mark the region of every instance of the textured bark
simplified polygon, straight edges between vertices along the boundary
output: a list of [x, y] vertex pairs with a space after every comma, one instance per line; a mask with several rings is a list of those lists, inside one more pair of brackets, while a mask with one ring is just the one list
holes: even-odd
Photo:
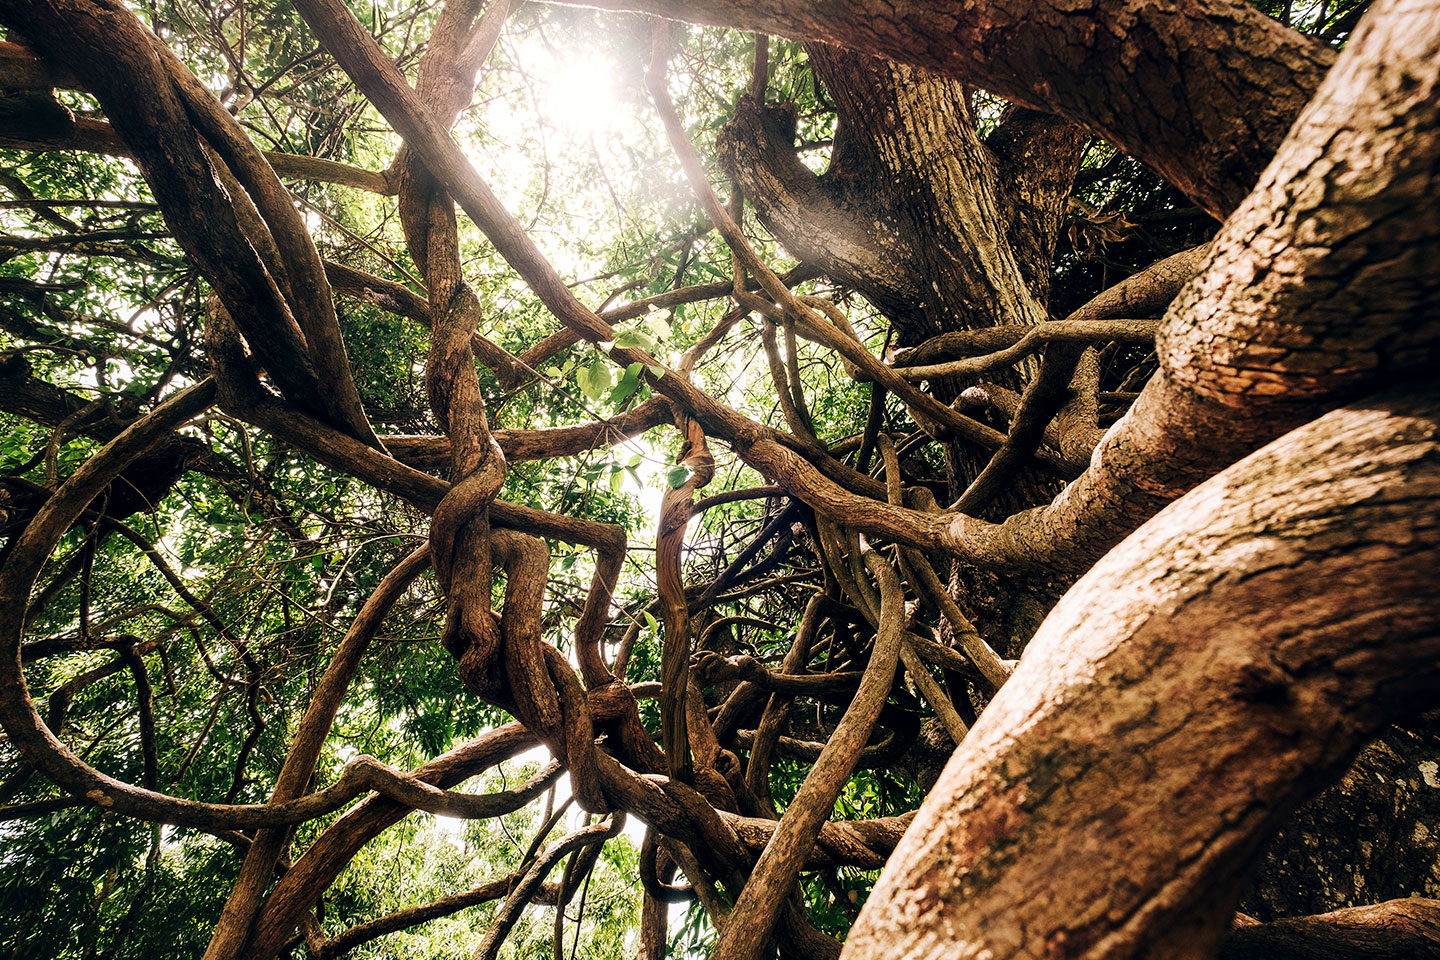
[[903, 234], [890, 209], [880, 213], [861, 196], [853, 196], [831, 178], [818, 176], [801, 162], [794, 148], [796, 117], [788, 106], [763, 106], [748, 96], [741, 99], [734, 120], [722, 129], [716, 146], [727, 173], [736, 179], [768, 228], [804, 263], [860, 290], [887, 313], [923, 323], [915, 302], [915, 276], [910, 266], [914, 236]]
[[1021, 107], [1011, 107], [985, 142], [995, 159], [998, 196], [1007, 229], [1007, 235], [1026, 284], [1039, 301], [1045, 304], [1049, 291], [1054, 250], [1062, 224], [1070, 210], [1070, 201], [1081, 160], [1092, 138], [1086, 127], [1052, 114]]
[[1223, 466], [1355, 392], [1433, 364], [1440, 335], [1440, 280], [1429, 266], [1440, 253], [1440, 179], [1440, 82], [1432, 68], [1440, 49], [1440, 23], [1432, 3], [1418, 1], [1377, 5], [1247, 202], [1228, 219], [1199, 274], [1170, 306], [1157, 341], [1160, 371], [1097, 449], [1087, 472], [1050, 504], [992, 525], [961, 517], [950, 531], [962, 552], [1000, 566], [1064, 565], [1076, 570], [1097, 559], [1153, 512]]
[[[1000, 158], [977, 137], [969, 90], [960, 81], [818, 42], [807, 46], [812, 64], [837, 106], [837, 127], [830, 169], [819, 177], [803, 165], [794, 150], [794, 116], [789, 107], [769, 108], [746, 97], [716, 143], [724, 167], [739, 183], [768, 229], [809, 266], [864, 294], [890, 320], [897, 344], [908, 347], [946, 331], [1040, 324], [1046, 317], [1050, 255], [1088, 134], [1077, 126], [1024, 111], [1001, 139], [1007, 184], [1002, 187]], [[967, 443], [947, 445], [952, 500], [982, 471], [986, 458]], [[1007, 491], [1005, 502], [1013, 508], [1054, 494], [1055, 486], [1027, 477]], [[942, 379], [932, 387], [940, 401], [954, 401], [956, 388]], [[1002, 383], [1019, 387], [1020, 376], [1007, 368], [996, 375]]]
[[[768, 228], [807, 263], [865, 294], [894, 322], [900, 345], [912, 345], [940, 331], [1043, 321], [1051, 250], [1086, 135], [1071, 125], [1038, 122], [1007, 127], [1005, 158], [1014, 194], [1001, 188], [998, 157], [978, 139], [965, 85], [908, 66], [821, 44], [809, 45], [811, 61], [836, 103], [838, 124], [830, 169], [821, 177], [809, 171], [794, 153], [793, 113], [745, 99], [716, 144], [728, 173], [737, 179]], [[1022, 257], [1012, 245], [1011, 236], [1020, 238]]]
[[1216, 948], [1236, 903], [1247, 863], [1266, 831], [1351, 754], [1378, 723], [1434, 694], [1440, 630], [1433, 566], [1440, 553], [1440, 404], [1413, 391], [1338, 410], [1237, 464], [1157, 516], [1080, 581], [1052, 612], [1011, 678], [948, 766], [894, 855], [846, 945], [849, 957], [1203, 957]]
[[695, 406], [708, 434], [726, 436], [744, 459], [822, 514], [844, 516], [865, 532], [1006, 569], [1056, 567], [1067, 572], [1082, 571], [1157, 510], [1224, 466], [1360, 389], [1434, 361], [1437, 285], [1424, 265], [1440, 254], [1433, 171], [1440, 148], [1436, 125], [1436, 78], [1427, 68], [1437, 55], [1433, 13], [1420, 3], [1371, 16], [1384, 29], [1358, 32], [1347, 49], [1346, 66], [1333, 72], [1250, 200], [1232, 216], [1206, 258], [1205, 272], [1169, 310], [1160, 341], [1161, 372], [1097, 449], [1087, 472], [1050, 504], [994, 524], [970, 517], [909, 511], [854, 494], [815, 470], [786, 445], [741, 427], [716, 407]]
[[1401, 899], [1314, 916], [1290, 919], [1238, 928], [1226, 940], [1219, 953], [1219, 960], [1395, 960], [1440, 956], [1440, 902], [1424, 899]]
[[1242, 902], [1242, 911], [1263, 921], [1316, 914], [1399, 898], [1440, 896], [1440, 775], [1440, 744], [1433, 713], [1390, 727], [1361, 751], [1352, 767], [1334, 784], [1305, 804], [1266, 846], [1257, 863], [1253, 889]]

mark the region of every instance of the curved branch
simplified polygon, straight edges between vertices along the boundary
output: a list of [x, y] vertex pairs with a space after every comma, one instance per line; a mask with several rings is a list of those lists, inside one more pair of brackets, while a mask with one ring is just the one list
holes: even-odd
[[[30, 1], [8, 5], [0, 14], [48, 55], [63, 54], [98, 100], [142, 169], [178, 243], [204, 274], [245, 332], [273, 378], [299, 403], [369, 443], [374, 441], [345, 359], [327, 283], [304, 224], [271, 169], [234, 120], [176, 57], [123, 5], [109, 0], [82, 3]], [[229, 172], [218, 157], [235, 166], [234, 175], [254, 199], [220, 187]], [[295, 260], [293, 271], [265, 260], [264, 252], [282, 251]], [[204, 145], [198, 137], [197, 124], [212, 143]]]
[[612, 815], [610, 821], [583, 828], [546, 849], [534, 862], [511, 892], [483, 939], [472, 954], [472, 960], [494, 960], [505, 937], [518, 919], [521, 912], [551, 869], [566, 855], [585, 846], [604, 842], [619, 833], [624, 828], [625, 816], [623, 812]]

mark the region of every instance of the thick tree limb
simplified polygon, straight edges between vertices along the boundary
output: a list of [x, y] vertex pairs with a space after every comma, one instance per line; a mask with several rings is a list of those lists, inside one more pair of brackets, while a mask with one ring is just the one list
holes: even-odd
[[[686, 438], [677, 462], [689, 471], [683, 483], [669, 486], [662, 498], [656, 541], [656, 568], [657, 588], [665, 628], [661, 668], [661, 728], [670, 776], [691, 783], [693, 779], [691, 733], [687, 719], [690, 684], [689, 677], [691, 630], [681, 565], [681, 557], [687, 526], [692, 514], [694, 493], [710, 482], [714, 475], [714, 461], [701, 426], [683, 415], [678, 424]], [[693, 758], [708, 765], [715, 758], [700, 756]], [[707, 728], [709, 722], [695, 718]]]
[[[279, 952], [304, 915], [313, 905], [315, 896], [328, 887], [363, 846], [413, 811], [410, 807], [384, 796], [374, 796], [355, 806], [328, 828], [280, 879], [270, 893], [253, 928], [248, 952], [257, 960], [268, 960]], [[520, 723], [512, 723], [487, 733], [409, 772], [411, 778], [443, 788], [451, 787], [535, 746], [537, 741]]]
[[1316, 916], [1283, 919], [1267, 923], [1236, 927], [1225, 939], [1220, 949], [1219, 960], [1406, 960], [1440, 954], [1440, 901], [1414, 898], [1344, 909]]
[[1186, 958], [1213, 955], [1228, 925], [1248, 859], [1269, 830], [1308, 793], [1343, 766], [1369, 733], [1395, 714], [1428, 702], [1440, 681], [1440, 608], [1433, 571], [1440, 554], [1440, 405], [1429, 390], [1410, 388], [1343, 408], [1277, 441], [1204, 484], [1139, 530], [1069, 592], [1032, 642], [1021, 664], [947, 767], [868, 902], [845, 950], [850, 957], [1120, 957], [1147, 953]]
[[[809, 171], [794, 153], [794, 112], [742, 100], [734, 120], [717, 138], [717, 152], [771, 231], [800, 258], [866, 295], [891, 319], [900, 343], [913, 343], [939, 330], [1008, 323], [1033, 324], [1043, 319], [1049, 264], [1028, 260], [1024, 269], [1011, 243], [1004, 187], [998, 182], [995, 156], [978, 138], [965, 84], [902, 64], [822, 44], [807, 45], [810, 61], [837, 105], [836, 145], [829, 171], [821, 177]], [[1076, 148], [1045, 151], [1043, 161], [1074, 171], [1080, 153]]]
[[[18, 28], [44, 52], [64, 52], [131, 148], [178, 243], [197, 264], [248, 337], [275, 381], [299, 404], [369, 442], [373, 441], [334, 327], [326, 317], [334, 311], [322, 273], [302, 272], [304, 290], [291, 290], [285, 271], [273, 276], [259, 251], [282, 249], [298, 253], [310, 242], [296, 213], [273, 181], [273, 174], [231, 118], [126, 7], [103, 0], [36, 0], [8, 6], [2, 13], [6, 23]], [[278, 238], [259, 226], [262, 216], [244, 195], [228, 195], [219, 185], [223, 166], [198, 138], [197, 124], [222, 143], [215, 146], [241, 168], [235, 175], [254, 191]], [[328, 374], [323, 385], [317, 378], [311, 348]], [[324, 304], [311, 302], [320, 287], [327, 293]], [[307, 346], [306, 332], [317, 340]]]
[[1156, 511], [1222, 466], [1356, 392], [1433, 363], [1440, 337], [1440, 286], [1428, 264], [1440, 255], [1440, 213], [1430, 172], [1440, 160], [1440, 84], [1431, 67], [1440, 50], [1434, 5], [1416, 0], [1377, 6], [1358, 32], [1251, 197], [1226, 222], [1200, 274], [1170, 307], [1157, 340], [1161, 371], [1097, 448], [1090, 469], [1047, 506], [1016, 515], [998, 526], [963, 517], [948, 531], [958, 552], [1001, 567], [1047, 566], [1081, 570]]

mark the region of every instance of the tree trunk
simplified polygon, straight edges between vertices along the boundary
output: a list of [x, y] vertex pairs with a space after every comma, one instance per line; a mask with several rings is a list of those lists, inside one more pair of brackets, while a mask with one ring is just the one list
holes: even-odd
[[[1008, 132], [1005, 166], [1017, 184], [1024, 182], [1027, 232], [1017, 232], [1007, 214], [1023, 205], [1000, 188], [1000, 161], [978, 137], [965, 86], [910, 67], [821, 44], [810, 44], [811, 62], [835, 101], [839, 119], [829, 172], [817, 177], [795, 156], [793, 114], [785, 107], [769, 108], [747, 98], [716, 144], [728, 173], [737, 179], [769, 229], [808, 264], [864, 294], [893, 322], [899, 345], [914, 345], [942, 331], [1042, 323], [1057, 216], [1029, 216], [1030, 209], [1062, 210], [1088, 136], [1074, 125], [1037, 124]], [[1043, 138], [1060, 141], [1040, 157], [1022, 141]], [[1023, 259], [1012, 245], [1012, 235], [1023, 240]]]

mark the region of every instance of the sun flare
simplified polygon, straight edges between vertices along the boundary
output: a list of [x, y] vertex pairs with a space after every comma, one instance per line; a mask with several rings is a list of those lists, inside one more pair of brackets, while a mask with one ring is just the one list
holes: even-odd
[[581, 136], [588, 136], [610, 131], [616, 126], [619, 114], [614, 66], [603, 58], [592, 54], [587, 54], [558, 63], [555, 72], [547, 79], [543, 96], [543, 109], [547, 124], [563, 132]]

